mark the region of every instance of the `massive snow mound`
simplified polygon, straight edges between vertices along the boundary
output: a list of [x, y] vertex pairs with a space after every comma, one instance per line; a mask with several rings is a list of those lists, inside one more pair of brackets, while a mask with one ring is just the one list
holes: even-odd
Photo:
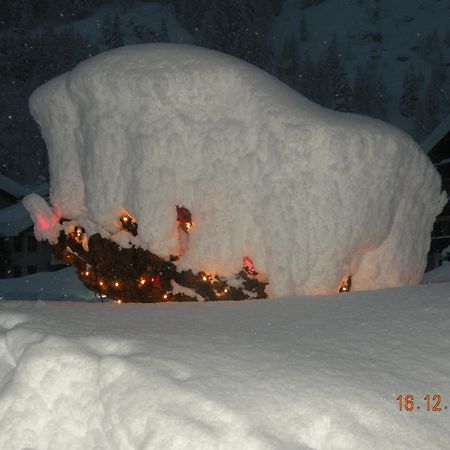
[[410, 137], [387, 124], [357, 115], [332, 112], [312, 103], [271, 76], [244, 62], [217, 52], [184, 45], [150, 44], [125, 47], [101, 54], [77, 66], [74, 70], [50, 81], [35, 91], [29, 101], [32, 114], [40, 125], [49, 150], [52, 202], [57, 215], [77, 220], [91, 233], [98, 232], [124, 244], [119, 219], [124, 210], [135, 217], [139, 225], [138, 244], [163, 257], [179, 252], [175, 205], [183, 205], [192, 212], [194, 223], [187, 249], [178, 266], [230, 275], [241, 271], [243, 255], [251, 257], [257, 271], [267, 275], [271, 296], [335, 293], [344, 279], [352, 275], [353, 289], [363, 290], [419, 283], [424, 270], [432, 225], [445, 200], [438, 173]]

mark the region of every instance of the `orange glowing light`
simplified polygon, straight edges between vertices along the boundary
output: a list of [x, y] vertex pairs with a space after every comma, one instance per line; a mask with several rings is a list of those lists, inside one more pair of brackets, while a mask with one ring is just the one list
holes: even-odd
[[114, 285], [115, 287], [119, 287], [119, 283], [117, 282], [115, 282]]
[[205, 276], [202, 277], [203, 281], [207, 281], [209, 279]]
[[352, 283], [352, 278], [350, 274], [347, 279], [342, 281], [339, 290], [340, 293], [345, 292], [350, 292]]
[[146, 280], [142, 278], [141, 280], [140, 278], [140, 284], [143, 285], [146, 283]]
[[99, 284], [101, 286], [105, 285], [104, 284], [103, 281], [100, 281]]
[[168, 297], [167, 293], [166, 295], [165, 293], [163, 296], [164, 299], [167, 299]]
[[89, 271], [86, 271], [85, 274], [87, 276], [89, 276]]
[[123, 302], [120, 300], [121, 299], [117, 300], [117, 303], [121, 304]]

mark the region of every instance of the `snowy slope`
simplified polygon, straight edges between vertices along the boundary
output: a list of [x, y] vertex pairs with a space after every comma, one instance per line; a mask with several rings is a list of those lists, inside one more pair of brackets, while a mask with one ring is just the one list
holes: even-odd
[[[411, 66], [424, 75], [425, 85], [428, 80], [433, 64], [415, 50], [416, 46], [424, 45], [428, 34], [436, 30], [441, 40], [449, 30], [450, 12], [450, 5], [449, 1], [433, 0], [412, 0], [408, 1], [388, 0], [371, 1], [341, 0], [327, 0], [300, 10], [298, 0], [286, 0], [281, 15], [277, 19], [272, 31], [272, 40], [280, 49], [284, 40], [293, 34], [299, 38], [300, 23], [301, 15], [305, 15], [308, 28], [309, 39], [305, 42], [299, 42], [302, 57], [309, 55], [314, 59], [324, 51], [330, 41], [332, 34], [336, 32], [343, 63], [352, 80], [357, 65], [369, 61], [376, 62], [378, 70], [387, 86], [389, 93], [393, 98], [390, 104], [390, 122], [410, 133], [414, 130], [412, 120], [401, 117], [399, 103], [405, 71], [409, 70]], [[441, 45], [440, 49], [444, 57], [444, 64], [450, 62], [450, 46]], [[380, 13], [378, 21], [373, 18], [373, 12], [378, 6]], [[382, 36], [382, 41], [372, 39], [377, 32]], [[445, 92], [444, 97], [448, 104], [449, 92]]]
[[[60, 302], [2, 302], [0, 306], [0, 447], [9, 450], [28, 448], [140, 449], [236, 449], [440, 449], [447, 448], [450, 437], [449, 415], [450, 391], [448, 349], [450, 345], [450, 300], [448, 283], [435, 285], [319, 298], [286, 298], [277, 300], [192, 304], [125, 305]], [[398, 395], [413, 394], [420, 409], [411, 412], [399, 411]], [[423, 396], [441, 394], [441, 411], [427, 412]]]

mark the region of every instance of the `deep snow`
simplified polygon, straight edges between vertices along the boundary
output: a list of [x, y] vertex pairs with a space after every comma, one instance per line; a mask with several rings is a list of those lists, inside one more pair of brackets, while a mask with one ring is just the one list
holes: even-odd
[[[440, 194], [440, 176], [410, 137], [385, 123], [356, 115], [333, 112], [317, 106], [266, 73], [233, 57], [197, 47], [169, 44], [149, 44], [122, 48], [98, 55], [39, 88], [30, 99], [30, 109], [41, 126], [49, 151], [53, 212], [35, 198], [25, 202], [36, 222], [36, 236], [54, 241], [59, 232], [58, 218], [64, 216], [82, 225], [90, 236], [97, 231], [126, 247], [131, 241], [163, 257], [182, 252], [178, 238], [175, 205], [189, 207], [194, 221], [188, 246], [177, 266], [229, 276], [241, 270], [243, 256], [250, 256], [257, 271], [268, 276], [270, 295], [337, 293], [341, 282], [351, 275], [354, 290], [373, 289], [418, 283], [423, 275], [433, 221], [442, 208], [446, 197]], [[140, 224], [137, 240], [120, 230], [119, 217], [126, 211]]]
[[71, 267], [53, 272], [40, 272], [35, 274], [17, 278], [3, 279], [0, 280], [0, 300], [45, 300], [98, 301], [93, 292], [85, 288], [78, 278], [74, 268]]
[[[449, 415], [450, 397], [449, 371], [450, 321], [449, 283], [440, 284], [326, 297], [287, 298], [261, 301], [139, 305], [98, 304], [65, 302], [1, 302], [0, 311], [0, 447], [5, 449], [42, 448], [106, 449], [155, 448], [356, 449], [445, 449], [450, 439]], [[412, 393], [422, 410], [400, 412], [396, 396]], [[425, 394], [441, 394], [441, 412], [426, 412]]]

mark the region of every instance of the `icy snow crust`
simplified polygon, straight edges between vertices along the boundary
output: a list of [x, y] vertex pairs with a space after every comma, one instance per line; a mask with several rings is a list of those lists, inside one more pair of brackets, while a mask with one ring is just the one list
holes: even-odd
[[312, 103], [266, 73], [233, 57], [192, 46], [168, 44], [150, 44], [120, 48], [94, 57], [67, 73], [50, 81], [34, 92], [30, 100], [32, 114], [40, 125], [49, 150], [51, 181], [51, 200], [58, 215], [78, 220], [91, 234], [97, 231], [125, 245], [129, 242], [119, 231], [119, 216], [125, 210], [139, 222], [138, 244], [163, 257], [179, 252], [175, 205], [183, 205], [193, 213], [194, 227], [190, 233], [189, 247], [178, 266], [230, 275], [241, 270], [243, 255], [251, 256], [257, 271], [268, 276], [272, 296], [295, 294], [323, 294], [336, 292], [342, 280], [352, 274], [353, 290], [372, 289], [418, 283], [422, 277], [433, 221], [443, 207], [444, 197], [440, 192], [440, 177], [413, 140], [399, 130], [381, 122], [356, 115], [333, 112]]

